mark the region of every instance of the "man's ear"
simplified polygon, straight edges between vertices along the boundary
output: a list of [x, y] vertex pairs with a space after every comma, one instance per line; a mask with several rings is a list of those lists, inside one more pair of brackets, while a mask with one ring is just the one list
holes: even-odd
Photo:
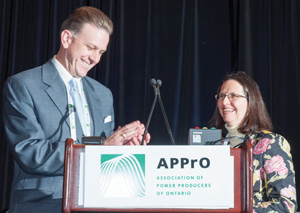
[[68, 30], [64, 30], [63, 32], [62, 30], [61, 37], [61, 43], [63, 48], [67, 49], [72, 42], [73, 38], [73, 37], [72, 33]]

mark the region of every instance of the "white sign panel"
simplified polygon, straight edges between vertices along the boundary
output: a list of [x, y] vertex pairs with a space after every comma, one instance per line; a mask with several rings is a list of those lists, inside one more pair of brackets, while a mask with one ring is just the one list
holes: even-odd
[[233, 157], [230, 156], [230, 146], [86, 146], [85, 151], [84, 200], [84, 207], [111, 208], [222, 208], [232, 208], [234, 202], [233, 195], [234, 191], [233, 184]]

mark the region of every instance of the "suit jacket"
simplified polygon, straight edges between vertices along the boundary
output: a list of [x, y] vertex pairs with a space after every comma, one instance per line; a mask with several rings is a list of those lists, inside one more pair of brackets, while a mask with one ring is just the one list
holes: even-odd
[[[69, 123], [69, 119], [67, 97], [67, 91], [61, 77], [50, 59], [48, 62], [39, 67], [19, 73], [7, 79], [4, 86], [3, 93], [3, 120], [4, 128], [10, 148], [15, 160], [14, 169], [14, 178], [11, 191], [10, 212], [26, 212], [27, 210], [31, 212], [56, 212], [55, 208], [61, 210], [61, 202], [63, 186], [64, 154], [65, 144], [65, 140], [71, 137]], [[108, 136], [113, 133], [114, 123], [113, 98], [110, 90], [98, 82], [88, 77], [84, 77], [82, 81], [93, 124], [92, 129], [93, 135], [98, 136]], [[111, 122], [104, 123], [104, 119], [108, 116], [112, 116]], [[76, 128], [81, 128], [79, 124]]]

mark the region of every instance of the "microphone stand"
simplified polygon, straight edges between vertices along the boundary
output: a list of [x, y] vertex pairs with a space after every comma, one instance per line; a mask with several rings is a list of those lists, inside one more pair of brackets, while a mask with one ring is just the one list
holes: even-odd
[[147, 134], [149, 125], [153, 112], [157, 99], [158, 97], [159, 101], [160, 107], [161, 108], [164, 119], [167, 129], [170, 139], [173, 145], [175, 145], [175, 143], [170, 126], [168, 120], [164, 107], [160, 93], [160, 89], [159, 88], [162, 84], [161, 80], [158, 79], [157, 82], [155, 79], [151, 79], [150, 82], [150, 84], [154, 87], [154, 91], [155, 95], [151, 108], [149, 113], [145, 129], [142, 140], [141, 144], [144, 145], [144, 142], [146, 134]]
[[155, 94], [152, 104], [147, 120], [146, 126], [144, 132], [141, 144], [144, 145], [144, 143], [145, 137], [148, 131], [149, 124], [153, 113], [154, 107], [155, 107], [158, 95], [158, 90], [156, 86], [156, 81], [155, 79], [151, 79], [150, 82], [151, 86], [152, 85], [154, 89], [154, 94]]
[[161, 108], [164, 119], [167, 129], [170, 139], [173, 145], [175, 145], [175, 143], [172, 133], [168, 120], [164, 107], [160, 93], [160, 89], [159, 88], [162, 84], [161, 80], [158, 79], [157, 82], [158, 97], [159, 101], [160, 107]]

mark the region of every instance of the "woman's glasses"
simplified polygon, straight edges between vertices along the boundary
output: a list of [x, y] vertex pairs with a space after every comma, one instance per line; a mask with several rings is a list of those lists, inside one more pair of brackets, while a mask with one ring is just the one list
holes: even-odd
[[223, 100], [227, 97], [230, 101], [234, 101], [240, 98], [244, 98], [248, 99], [248, 97], [246, 97], [246, 96], [233, 93], [229, 93], [231, 94], [217, 94], [215, 95], [215, 99], [218, 100], [220, 99]]

